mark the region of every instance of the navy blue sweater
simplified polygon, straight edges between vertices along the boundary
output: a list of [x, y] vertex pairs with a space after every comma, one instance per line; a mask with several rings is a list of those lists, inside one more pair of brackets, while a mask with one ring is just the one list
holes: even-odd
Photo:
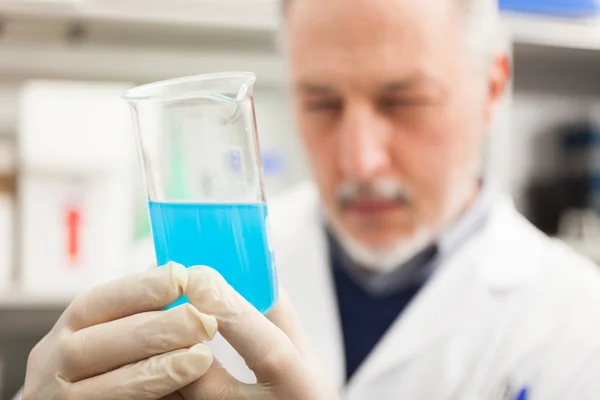
[[369, 293], [356, 283], [355, 278], [349, 275], [347, 268], [343, 267], [341, 263], [346, 261], [338, 245], [330, 239], [330, 252], [332, 271], [334, 279], [345, 350], [346, 372], [346, 378], [349, 380], [395, 320], [399, 316], [425, 283], [426, 279], [403, 287], [393, 293], [382, 296], [376, 296]]
[[481, 192], [474, 204], [454, 223], [441, 232], [437, 238], [436, 243], [428, 247], [394, 271], [386, 275], [368, 274], [356, 266], [333, 237], [332, 232], [327, 231], [330, 256], [330, 263], [335, 284], [345, 350], [347, 380], [352, 376], [392, 324], [437, 269], [437, 265], [449, 257], [466, 242], [480, 231], [485, 224], [495, 201], [495, 194], [488, 185], [483, 185]]

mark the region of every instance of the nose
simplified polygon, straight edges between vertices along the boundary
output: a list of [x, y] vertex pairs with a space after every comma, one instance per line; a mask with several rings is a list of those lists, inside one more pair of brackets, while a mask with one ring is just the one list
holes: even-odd
[[342, 176], [346, 179], [361, 181], [368, 181], [390, 168], [390, 156], [388, 138], [388, 124], [382, 116], [377, 115], [376, 111], [367, 105], [346, 108], [340, 128], [339, 143], [340, 148], [339, 166]]

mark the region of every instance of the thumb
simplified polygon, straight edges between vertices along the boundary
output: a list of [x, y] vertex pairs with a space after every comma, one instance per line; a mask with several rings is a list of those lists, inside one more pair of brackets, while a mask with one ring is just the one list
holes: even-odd
[[[318, 357], [303, 328], [299, 317], [293, 306], [291, 299], [285, 289], [279, 287], [279, 297], [277, 303], [267, 315], [267, 318], [282, 331], [291, 341], [301, 355], [306, 364], [311, 366], [313, 373], [317, 376], [330, 378], [324, 367], [326, 364], [322, 358]], [[331, 378], [320, 381], [331, 382]]]
[[294, 309], [290, 298], [288, 294], [284, 289], [280, 287], [279, 292], [278, 301], [272, 309], [267, 315], [268, 319], [288, 336], [294, 345], [302, 355], [310, 351], [310, 346], [307, 338], [304, 333], [299, 317]]

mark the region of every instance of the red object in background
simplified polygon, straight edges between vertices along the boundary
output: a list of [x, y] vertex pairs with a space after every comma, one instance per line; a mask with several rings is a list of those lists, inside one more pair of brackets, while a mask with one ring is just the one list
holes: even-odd
[[66, 219], [67, 241], [67, 252], [70, 263], [74, 263], [77, 261], [79, 250], [79, 237], [80, 217], [80, 213], [79, 209], [73, 207], [69, 207], [66, 211]]

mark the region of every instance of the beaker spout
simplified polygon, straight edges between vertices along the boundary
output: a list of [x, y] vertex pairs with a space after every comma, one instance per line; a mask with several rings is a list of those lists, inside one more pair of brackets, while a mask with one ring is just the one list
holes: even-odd
[[251, 92], [251, 86], [253, 83], [248, 84], [246, 83], [242, 83], [234, 99], [229, 98], [231, 105], [231, 110], [228, 117], [228, 122], [232, 122], [236, 121], [239, 116], [240, 112], [241, 105], [246, 98]]
[[130, 102], [147, 101], [153, 101], [166, 102], [176, 100], [185, 100], [193, 98], [210, 98], [232, 104], [241, 103], [250, 92], [252, 87], [256, 80], [255, 74], [247, 72], [225, 72], [215, 74], [185, 77], [143, 85], [125, 92], [122, 96], [125, 100]]

